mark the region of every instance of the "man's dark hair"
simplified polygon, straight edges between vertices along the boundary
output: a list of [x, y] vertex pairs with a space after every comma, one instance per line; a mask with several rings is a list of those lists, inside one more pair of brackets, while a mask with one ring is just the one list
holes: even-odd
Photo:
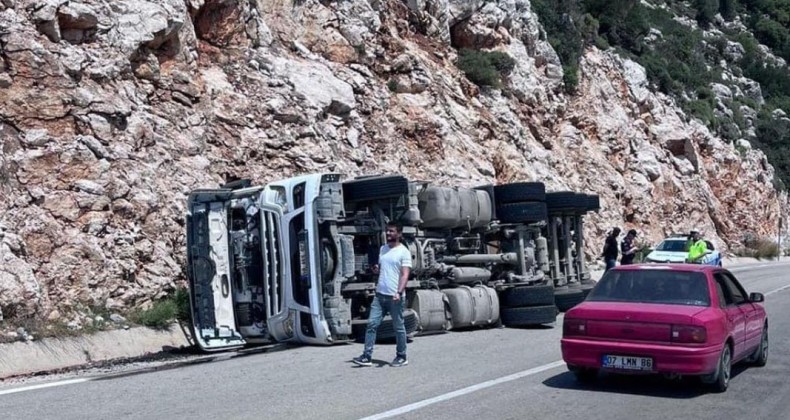
[[402, 233], [403, 231], [403, 225], [400, 223], [393, 221], [391, 221], [386, 224], [386, 227], [395, 227], [398, 233]]
[[636, 235], [637, 237], [637, 231], [634, 229], [630, 229], [628, 232], [628, 234], [635, 237]]
[[618, 236], [621, 232], [621, 229], [618, 227], [614, 227], [611, 232], [610, 235], [614, 236]]

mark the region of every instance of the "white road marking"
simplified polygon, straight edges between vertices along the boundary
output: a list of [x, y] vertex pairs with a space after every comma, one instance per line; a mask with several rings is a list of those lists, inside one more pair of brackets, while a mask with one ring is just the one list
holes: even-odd
[[743, 271], [747, 271], [755, 269], [759, 269], [763, 268], [774, 267], [783, 265], [787, 265], [789, 263], [786, 261], [780, 261], [778, 262], [769, 263], [758, 265], [744, 265], [736, 266], [732, 268], [729, 268], [725, 265], [723, 268], [727, 269], [732, 272]]
[[487, 388], [533, 375], [558, 367], [566, 365], [563, 360], [557, 361], [502, 377], [484, 382], [454, 391], [431, 398], [397, 408], [388, 411], [363, 418], [362, 420], [372, 420], [383, 419], [398, 416], [427, 406], [468, 394]]
[[47, 388], [74, 384], [88, 382], [93, 380], [93, 378], [80, 378], [76, 379], [66, 380], [61, 381], [48, 383], [16, 388], [5, 390], [0, 390], [0, 395], [5, 395]]
[[788, 289], [790, 289], [790, 285], [787, 285], [771, 291], [770, 291], [764, 294], [764, 296], [768, 296], [782, 291]]
[[[487, 388], [526, 377], [565, 365], [561, 360], [544, 365], [499, 378], [487, 381], [432, 398], [424, 400], [385, 412], [366, 417], [362, 420], [382, 419], [392, 417], [419, 409], [434, 404], [478, 391]], [[83, 383], [95, 380], [96, 378], [78, 378], [73, 379], [28, 386], [4, 390], [0, 390], [0, 396], [54, 387]], [[729, 271], [741, 271], [758, 268], [773, 267], [780, 264], [789, 264], [783, 261], [780, 263], [772, 263], [761, 265], [757, 265], [734, 267]], [[785, 290], [790, 289], [790, 284], [765, 293], [764, 296], [769, 296]], [[560, 323], [564, 314], [559, 314], [557, 318]]]

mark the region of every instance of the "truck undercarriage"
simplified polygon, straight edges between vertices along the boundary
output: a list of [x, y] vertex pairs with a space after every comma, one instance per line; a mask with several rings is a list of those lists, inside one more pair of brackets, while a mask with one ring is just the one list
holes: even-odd
[[[213, 190], [195, 190], [190, 196], [187, 223], [189, 277], [194, 332], [201, 349], [212, 350], [237, 347], [246, 343], [277, 341], [328, 344], [363, 337], [377, 278], [371, 268], [376, 262], [387, 222], [403, 224], [403, 243], [411, 252], [413, 264], [407, 288], [405, 319], [408, 334], [419, 334], [497, 325], [516, 326], [554, 323], [558, 310], [565, 310], [581, 301], [592, 286], [583, 259], [583, 215], [599, 208], [598, 196], [571, 192], [546, 193], [543, 183], [526, 182], [473, 188], [444, 187], [406, 179], [398, 175], [369, 176], [344, 181], [339, 174], [316, 174], [275, 182], [255, 188], [244, 183]], [[386, 317], [377, 334], [380, 340], [395, 337], [390, 320]]]

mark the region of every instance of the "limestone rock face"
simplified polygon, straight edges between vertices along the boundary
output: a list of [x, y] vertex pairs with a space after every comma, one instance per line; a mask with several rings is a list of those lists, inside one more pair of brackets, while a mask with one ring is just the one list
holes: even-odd
[[[597, 256], [605, 231], [613, 225], [636, 229], [654, 243], [670, 232], [701, 225], [719, 247], [737, 245], [745, 233], [774, 236], [784, 198], [772, 186], [774, 174], [763, 153], [742, 144], [737, 150], [682, 113], [671, 99], [651, 91], [640, 65], [594, 49], [587, 51], [581, 66], [579, 90], [573, 97], [562, 92], [562, 67], [528, 1], [394, 0], [303, 1], [247, 0], [5, 0], [0, 5], [0, 309], [7, 319], [31, 316], [84, 324], [83, 308], [101, 306], [119, 310], [144, 305], [168, 293], [184, 281], [184, 215], [187, 191], [216, 185], [231, 177], [247, 177], [261, 183], [306, 172], [335, 171], [352, 175], [391, 172], [463, 186], [524, 180], [544, 181], [551, 190], [571, 189], [602, 195], [602, 211], [588, 217], [588, 257]], [[505, 51], [517, 61], [505, 82], [506, 94], [472, 85], [455, 66], [457, 47]], [[743, 96], [759, 95], [759, 85], [744, 84]]]

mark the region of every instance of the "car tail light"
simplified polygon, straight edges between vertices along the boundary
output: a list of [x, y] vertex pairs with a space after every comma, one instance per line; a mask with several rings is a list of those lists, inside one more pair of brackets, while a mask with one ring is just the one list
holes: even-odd
[[565, 318], [563, 325], [563, 336], [582, 336], [587, 335], [587, 324], [586, 320], [576, 319], [571, 319]]
[[705, 328], [700, 326], [677, 325], [673, 325], [671, 332], [671, 342], [682, 343], [705, 343], [707, 339], [707, 332]]

